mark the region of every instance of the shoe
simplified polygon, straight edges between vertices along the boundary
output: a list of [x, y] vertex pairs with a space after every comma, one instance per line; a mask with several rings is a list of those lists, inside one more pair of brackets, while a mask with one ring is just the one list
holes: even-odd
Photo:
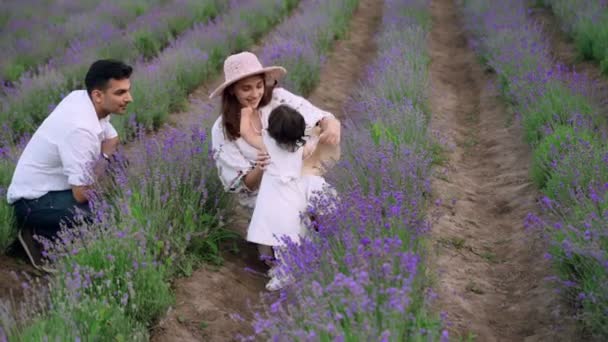
[[43, 257], [40, 248], [40, 244], [33, 238], [32, 228], [24, 228], [19, 230], [17, 237], [27, 256], [32, 266], [36, 269], [48, 273], [53, 274], [57, 273], [57, 270], [47, 265], [44, 265]]
[[49, 274], [57, 274], [58, 272], [59, 271], [51, 266], [47, 265], [42, 265], [38, 267], [40, 268], [39, 269]]
[[275, 266], [274, 266], [270, 267], [270, 268], [267, 273], [266, 273], [269, 278], [273, 278], [276, 275], [277, 271], [277, 267]]
[[42, 256], [38, 243], [34, 240], [32, 232], [32, 228], [24, 227], [18, 231], [17, 237], [27, 256], [32, 266], [37, 270], [41, 270]]
[[[266, 290], [271, 291], [271, 292], [280, 290], [294, 282], [294, 280], [291, 276], [287, 276], [279, 274], [275, 270], [272, 275], [272, 277], [270, 281], [266, 284]], [[271, 269], [270, 273], [274, 269]]]

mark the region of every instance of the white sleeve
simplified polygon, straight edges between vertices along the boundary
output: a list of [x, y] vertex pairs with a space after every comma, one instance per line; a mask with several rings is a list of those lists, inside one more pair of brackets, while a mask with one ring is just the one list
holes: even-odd
[[110, 117], [108, 116], [107, 118], [100, 120], [100, 123], [103, 131], [104, 139], [102, 140], [106, 140], [114, 138], [118, 136], [118, 134], [116, 130], [113, 126], [110, 121]]
[[219, 177], [226, 191], [231, 192], [238, 192], [249, 191], [242, 182], [243, 177], [253, 169], [254, 165], [243, 155], [234, 141], [230, 141], [226, 139], [220, 117], [213, 126], [211, 133], [213, 155], [218, 171]]
[[68, 183], [73, 186], [84, 186], [94, 184], [94, 177], [92, 171], [94, 163], [98, 160], [101, 152], [101, 143], [96, 135], [84, 129], [77, 129], [65, 135], [67, 136], [58, 145], [59, 152], [63, 167], [63, 172], [68, 178]]
[[315, 125], [324, 118], [329, 117], [335, 117], [332, 113], [322, 110], [311, 103], [306, 99], [290, 92], [282, 88], [277, 88], [273, 91], [273, 95], [280, 104], [285, 104], [293, 108], [302, 114], [306, 122], [307, 126], [311, 127]]

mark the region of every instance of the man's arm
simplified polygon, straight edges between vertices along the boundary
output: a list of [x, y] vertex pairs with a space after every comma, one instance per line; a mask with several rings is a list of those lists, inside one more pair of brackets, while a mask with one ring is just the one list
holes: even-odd
[[115, 136], [115, 137], [108, 139], [107, 139], [103, 141], [101, 146], [102, 154], [109, 157], [113, 155], [116, 151], [120, 142], [119, 136]]
[[[101, 144], [101, 151], [104, 158], [112, 156], [116, 151], [120, 142], [118, 135], [114, 137], [109, 139], [104, 140]], [[72, 192], [74, 197], [78, 203], [86, 203], [88, 200], [88, 191], [91, 190], [91, 186], [72, 186]], [[107, 165], [107, 161], [101, 160], [95, 164], [93, 172], [96, 178], [98, 178], [102, 176], [104, 172]]]
[[89, 200], [87, 195], [95, 181], [95, 176], [93, 172], [93, 166], [100, 156], [100, 144], [97, 136], [91, 132], [83, 129], [77, 129], [67, 134], [63, 140], [58, 145], [59, 152], [63, 167], [63, 171], [67, 178], [68, 183], [71, 186], [73, 195], [76, 201], [80, 203], [85, 203]]

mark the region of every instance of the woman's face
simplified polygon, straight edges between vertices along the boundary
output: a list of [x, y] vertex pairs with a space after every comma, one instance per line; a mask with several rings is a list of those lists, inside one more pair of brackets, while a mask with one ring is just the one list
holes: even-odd
[[264, 94], [265, 85], [264, 82], [264, 77], [260, 75], [254, 75], [241, 80], [236, 83], [234, 87], [234, 93], [242, 107], [248, 107], [257, 108]]

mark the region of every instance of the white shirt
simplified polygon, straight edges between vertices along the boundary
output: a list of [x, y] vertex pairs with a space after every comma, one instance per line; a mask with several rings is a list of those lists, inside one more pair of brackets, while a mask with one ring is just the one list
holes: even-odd
[[10, 204], [22, 198], [27, 199], [36, 199], [51, 191], [69, 190], [73, 186], [81, 186], [90, 185], [94, 182], [90, 167], [101, 156], [101, 144], [104, 140], [116, 137], [117, 133], [110, 121], [110, 116], [99, 119], [86, 90], [78, 90], [72, 92], [61, 101], [36, 131], [21, 154], [7, 192], [7, 199]]

